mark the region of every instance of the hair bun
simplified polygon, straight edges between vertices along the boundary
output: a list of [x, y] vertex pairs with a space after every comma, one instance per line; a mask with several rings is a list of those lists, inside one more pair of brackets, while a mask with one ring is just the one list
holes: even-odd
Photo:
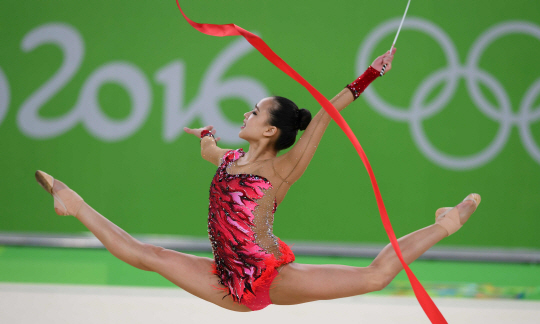
[[305, 109], [299, 109], [298, 118], [298, 126], [299, 130], [303, 131], [304, 130], [307, 128], [312, 118], [312, 116], [309, 110]]

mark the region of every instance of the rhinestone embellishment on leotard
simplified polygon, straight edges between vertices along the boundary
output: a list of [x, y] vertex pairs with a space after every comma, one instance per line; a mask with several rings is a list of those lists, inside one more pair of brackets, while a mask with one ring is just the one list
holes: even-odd
[[[214, 254], [216, 273], [235, 301], [241, 302], [246, 293], [255, 294], [256, 282], [271, 265], [273, 271], [274, 267], [289, 261], [295, 260], [290, 249], [272, 234], [273, 215], [276, 209], [276, 203], [274, 199], [272, 206], [259, 205], [267, 191], [272, 189], [272, 185], [266, 178], [251, 174], [229, 174], [226, 167], [243, 155], [244, 151], [240, 149], [226, 153], [211, 183], [208, 224], [208, 232]], [[285, 248], [280, 245], [283, 244], [286, 248], [286, 260], [281, 257], [278, 261], [275, 255], [269, 252], [259, 244], [256, 233], [257, 225], [260, 221], [254, 213], [257, 208], [263, 208], [268, 214], [264, 222], [267, 234], [273, 239], [272, 244], [277, 246], [277, 251]]]

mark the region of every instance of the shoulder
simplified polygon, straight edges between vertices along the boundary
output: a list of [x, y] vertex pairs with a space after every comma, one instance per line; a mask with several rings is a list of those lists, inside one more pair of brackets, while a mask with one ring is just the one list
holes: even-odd
[[281, 155], [273, 159], [273, 163], [276, 168], [283, 168], [289, 166], [293, 164], [293, 162], [290, 158], [289, 152], [286, 153]]
[[230, 150], [226, 151], [226, 152], [221, 159], [221, 164], [235, 161], [239, 158], [245, 154], [242, 148], [238, 148], [240, 149]]
[[285, 181], [286, 175], [287, 174], [284, 174], [283, 170], [287, 169], [292, 164], [291, 161], [286, 154], [282, 154], [282, 155], [275, 157], [277, 158], [272, 159], [272, 166], [276, 175], [282, 180]]

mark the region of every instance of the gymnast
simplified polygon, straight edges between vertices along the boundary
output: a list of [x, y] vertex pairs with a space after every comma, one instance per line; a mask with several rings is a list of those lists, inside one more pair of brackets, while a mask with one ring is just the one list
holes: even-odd
[[[249, 151], [224, 149], [217, 146], [216, 131], [212, 126], [196, 129], [184, 128], [187, 133], [200, 137], [201, 154], [204, 159], [216, 165], [218, 169], [211, 183], [208, 223], [208, 231], [214, 258], [199, 257], [140, 242], [93, 209], [75, 192], [60, 181], [41, 171], [36, 171], [36, 179], [43, 188], [53, 195], [55, 212], [60, 215], [73, 215], [87, 227], [115, 257], [139, 269], [156, 272], [187, 292], [224, 308], [235, 311], [251, 311], [263, 309], [270, 304], [287, 305], [359, 295], [384, 289], [403, 268], [391, 245], [387, 245], [368, 267], [299, 264], [294, 262], [294, 255], [289, 247], [273, 234], [274, 213], [290, 188], [303, 174], [312, 158], [331, 118], [323, 108], [312, 119], [309, 110], [299, 108], [290, 100], [278, 96], [261, 99], [251, 111], [244, 114], [244, 123], [238, 135], [249, 143]], [[469, 218], [480, 202], [479, 194], [469, 194], [458, 206], [438, 209], [435, 214], [435, 223], [398, 239], [405, 262], [410, 264], [436, 243], [459, 229]], [[383, 65], [387, 63], [386, 72], [390, 71], [395, 49], [378, 57], [359, 78], [344, 88], [331, 102], [339, 112], [355, 100], [370, 83], [378, 77]], [[298, 130], [305, 130], [299, 140], [295, 143]], [[289, 151], [279, 156], [279, 151], [293, 146]]]

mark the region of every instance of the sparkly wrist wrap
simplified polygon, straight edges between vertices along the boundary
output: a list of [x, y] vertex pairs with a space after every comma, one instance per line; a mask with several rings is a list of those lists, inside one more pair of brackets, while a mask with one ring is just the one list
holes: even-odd
[[203, 130], [201, 133], [200, 137], [202, 141], [202, 139], [203, 137], [208, 136], [212, 137], [215, 141], [214, 135], [211, 132], [207, 130]]
[[360, 95], [367, 87], [373, 80], [380, 76], [380, 72], [373, 68], [374, 67], [369, 66], [367, 70], [357, 79], [350, 84], [346, 86], [352, 93], [354, 97], [355, 101]]

